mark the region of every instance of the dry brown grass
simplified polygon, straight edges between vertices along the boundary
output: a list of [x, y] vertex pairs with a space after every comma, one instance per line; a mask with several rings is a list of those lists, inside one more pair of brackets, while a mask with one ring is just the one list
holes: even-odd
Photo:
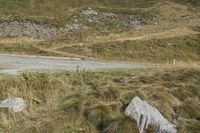
[[[74, 72], [48, 73], [25, 73], [18, 75], [1, 75], [0, 80], [0, 100], [9, 97], [22, 97], [27, 101], [28, 107], [22, 112], [16, 114], [6, 109], [0, 109], [0, 132], [8, 132], [12, 133], [16, 132], [21, 133], [41, 133], [45, 132], [56, 133], [64, 132], [73, 133], [81, 132], [90, 133], [100, 132], [107, 133], [125, 133], [139, 132], [137, 130], [135, 121], [125, 117], [123, 112], [126, 107], [134, 96], [139, 96], [143, 99], [147, 100], [150, 104], [158, 108], [164, 116], [172, 122], [176, 123], [180, 132], [185, 133], [192, 133], [199, 130], [199, 97], [200, 99], [199, 82], [200, 72], [199, 68], [183, 68], [178, 67], [168, 68], [159, 68], [154, 69], [138, 70], [124, 70], [97, 72], [90, 72], [80, 71], [78, 74]], [[176, 113], [176, 120], [172, 119], [172, 114]], [[151, 127], [148, 132], [152, 132]]]
[[10, 44], [15, 44], [13, 45], [20, 44], [31, 44], [38, 43], [44, 40], [33, 39], [33, 38], [24, 37], [22, 38], [0, 38], [0, 43], [3, 44], [7, 45]]

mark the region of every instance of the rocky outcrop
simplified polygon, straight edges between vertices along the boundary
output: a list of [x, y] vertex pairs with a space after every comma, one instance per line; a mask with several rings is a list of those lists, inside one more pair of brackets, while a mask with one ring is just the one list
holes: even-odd
[[21, 98], [8, 98], [2, 101], [0, 101], [0, 108], [8, 108], [12, 110], [14, 112], [19, 112], [23, 110], [26, 106], [26, 104], [25, 100], [24, 100]]
[[47, 25], [49, 24], [35, 22], [31, 20], [1, 20], [0, 23], [0, 37], [30, 37], [36, 39], [41, 39], [45, 40], [55, 38], [57, 35], [59, 31], [59, 29], [53, 26]]
[[152, 124], [156, 126], [156, 132], [159, 133], [177, 133], [176, 126], [170, 123], [169, 122], [168, 120], [164, 118], [160, 112], [155, 108], [150, 105], [145, 101], [143, 101], [138, 97], [134, 97], [131, 102], [126, 109], [125, 112], [126, 115], [136, 120], [137, 121], [137, 125], [141, 133], [146, 129], [147, 129], [149, 124]]

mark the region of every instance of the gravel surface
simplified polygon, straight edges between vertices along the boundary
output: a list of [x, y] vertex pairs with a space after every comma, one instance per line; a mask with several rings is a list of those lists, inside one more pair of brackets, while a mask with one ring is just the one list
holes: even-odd
[[56, 57], [40, 56], [12, 55], [0, 54], [0, 66], [4, 66], [2, 67], [5, 68], [0, 70], [1, 75], [2, 73], [9, 74], [15, 74], [22, 71], [29, 71], [58, 70], [76, 70], [78, 66], [81, 69], [89, 70], [106, 69], [116, 69], [125, 68], [123, 69], [130, 68], [147, 68], [152, 67], [152, 64], [133, 62], [129, 62], [109, 61], [104, 61], [96, 60], [84, 59], [74, 58]]

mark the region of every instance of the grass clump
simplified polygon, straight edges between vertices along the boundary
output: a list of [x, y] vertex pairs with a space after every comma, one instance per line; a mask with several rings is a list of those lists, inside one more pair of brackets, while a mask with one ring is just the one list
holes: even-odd
[[86, 109], [84, 112], [84, 115], [89, 122], [100, 131], [102, 131], [103, 130], [105, 126], [104, 124], [111, 119], [112, 119], [112, 114], [113, 116], [112, 112], [114, 112], [107, 107], [102, 105], [101, 105], [99, 106], [98, 106]]
[[138, 131], [136, 122], [128, 117], [121, 117], [123, 118], [118, 118], [114, 120], [110, 121], [108, 125], [103, 132], [104, 133], [125, 133], [123, 132], [130, 133], [137, 133]]

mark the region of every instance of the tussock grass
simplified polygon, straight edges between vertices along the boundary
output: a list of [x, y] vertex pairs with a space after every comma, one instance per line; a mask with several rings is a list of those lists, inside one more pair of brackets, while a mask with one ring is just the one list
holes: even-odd
[[[66, 132], [73, 133], [82, 132], [93, 133], [97, 132], [108, 133], [121, 133], [125, 132], [127, 133], [138, 132], [135, 121], [124, 116], [124, 110], [134, 96], [139, 96], [160, 110], [163, 115], [178, 126], [178, 131], [185, 133], [192, 133], [199, 130], [199, 100], [200, 96], [199, 89], [200, 87], [199, 82], [200, 72], [199, 68], [172, 68], [174, 69], [164, 68], [166, 69], [132, 70], [125, 70], [127, 71], [118, 70], [107, 72], [88, 72], [86, 71], [54, 73], [24, 73], [17, 75], [0, 75], [0, 100], [9, 97], [22, 97], [27, 101], [28, 107], [24, 111], [15, 114], [7, 109], [0, 109], [0, 132], [38, 133], [47, 132], [53, 133], [58, 132]], [[152, 132], [155, 127], [150, 127], [147, 132]]]
[[113, 120], [109, 122], [107, 126], [103, 132], [104, 133], [125, 133], [123, 132], [132, 133], [138, 133], [138, 130], [136, 124], [137, 126], [136, 122], [128, 117], [123, 117], [119, 118], [121, 117], [118, 118]]

